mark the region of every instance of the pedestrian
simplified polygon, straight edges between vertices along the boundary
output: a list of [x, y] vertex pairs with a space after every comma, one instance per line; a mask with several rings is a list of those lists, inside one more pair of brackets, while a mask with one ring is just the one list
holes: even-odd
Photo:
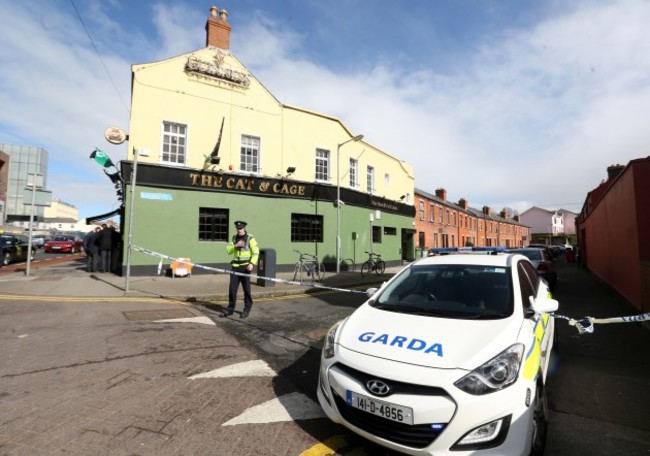
[[102, 227], [97, 236], [97, 243], [98, 243], [101, 261], [101, 272], [109, 272], [111, 264], [111, 254], [113, 239], [113, 235], [112, 231], [108, 228], [107, 224], [102, 224]]
[[99, 256], [98, 233], [101, 227], [95, 227], [95, 229], [90, 231], [84, 238], [83, 242], [83, 246], [87, 256], [87, 272], [97, 272], [98, 265], [99, 261]]
[[240, 316], [242, 318], [248, 318], [253, 304], [250, 285], [250, 274], [253, 270], [259, 255], [259, 248], [256, 239], [246, 231], [247, 222], [237, 220], [234, 224], [236, 228], [236, 233], [226, 248], [227, 255], [235, 255], [230, 263], [232, 271], [239, 274], [230, 274], [229, 295], [229, 301], [227, 309], [223, 316], [231, 316], [234, 312], [239, 284], [241, 284], [244, 292], [244, 308]]

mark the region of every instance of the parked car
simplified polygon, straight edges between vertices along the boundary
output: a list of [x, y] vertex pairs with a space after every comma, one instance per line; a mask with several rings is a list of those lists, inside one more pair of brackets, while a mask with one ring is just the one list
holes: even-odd
[[538, 248], [523, 248], [519, 249], [511, 249], [510, 252], [519, 253], [527, 257], [535, 267], [537, 271], [547, 282], [551, 291], [555, 291], [557, 280], [557, 272], [551, 259], [548, 254], [546, 249]]
[[548, 314], [558, 309], [558, 302], [549, 297], [548, 286], [525, 256], [504, 252], [434, 255], [413, 262], [378, 289], [367, 290], [371, 298], [328, 331], [323, 345], [317, 393], [319, 402], [329, 418], [367, 439], [400, 453], [414, 455], [461, 454], [543, 455], [547, 430], [548, 408], [546, 398], [546, 382], [555, 336], [554, 319]]
[[[14, 234], [2, 234], [0, 237], [0, 241], [2, 244], [2, 258], [1, 260], [3, 267], [13, 262], [22, 261], [27, 261], [29, 248], [29, 240], [27, 236]], [[32, 246], [31, 252], [30, 261], [34, 259], [34, 255], [37, 247]]]
[[37, 248], [43, 248], [46, 242], [50, 240], [50, 237], [46, 235], [40, 234], [36, 234], [32, 236], [32, 245], [36, 247]]
[[74, 253], [79, 252], [83, 250], [83, 242], [81, 238], [75, 235], [57, 235], [47, 242], [46, 242], [44, 246], [44, 250], [46, 253], [59, 252], [63, 252]]

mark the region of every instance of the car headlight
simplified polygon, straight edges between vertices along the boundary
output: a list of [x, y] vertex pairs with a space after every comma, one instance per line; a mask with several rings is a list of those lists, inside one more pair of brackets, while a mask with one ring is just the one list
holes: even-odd
[[322, 353], [324, 358], [328, 359], [332, 358], [335, 354], [335, 343], [336, 333], [339, 326], [341, 322], [338, 322], [330, 328], [325, 339]]
[[513, 345], [498, 355], [469, 373], [453, 384], [458, 388], [467, 393], [475, 395], [481, 395], [495, 392], [507, 387], [516, 381], [523, 360], [524, 346], [518, 343]]

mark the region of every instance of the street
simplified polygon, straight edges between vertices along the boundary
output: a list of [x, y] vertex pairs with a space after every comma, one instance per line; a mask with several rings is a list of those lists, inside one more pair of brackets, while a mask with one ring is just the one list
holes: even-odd
[[[363, 294], [313, 290], [297, 295], [259, 298], [249, 319], [219, 318], [224, 302], [198, 301], [191, 303], [155, 298], [72, 298], [0, 295], [0, 455], [67, 454], [154, 455], [226, 455], [283, 454], [300, 456], [391, 455], [324, 418], [315, 398], [320, 348], [329, 325], [351, 313], [364, 299]], [[650, 332], [636, 323], [597, 325], [593, 334], [582, 335], [559, 319], [560, 353], [548, 387], [551, 412], [547, 455], [650, 455], [650, 423], [646, 416], [650, 405], [650, 362], [645, 354], [650, 344]], [[559, 281], [556, 296], [560, 303], [560, 314], [576, 317], [598, 313], [599, 318], [635, 313], [578, 266], [558, 262]]]

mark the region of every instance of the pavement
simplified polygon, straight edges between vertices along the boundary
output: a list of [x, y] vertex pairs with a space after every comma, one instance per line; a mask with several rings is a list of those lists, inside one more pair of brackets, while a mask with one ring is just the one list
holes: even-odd
[[[172, 277], [163, 269], [161, 276], [156, 274], [156, 267], [152, 267], [152, 275], [144, 276], [130, 276], [127, 283], [127, 279], [112, 273], [87, 273], [85, 265], [85, 256], [77, 254], [68, 261], [56, 264], [33, 262], [30, 269], [30, 275], [26, 276], [25, 267], [16, 263], [10, 271], [0, 269], [0, 293], [37, 296], [86, 297], [157, 297], [172, 298], [191, 301], [195, 298], [205, 300], [227, 298], [230, 275], [226, 272], [214, 272], [206, 270], [183, 277]], [[388, 279], [404, 266], [386, 267], [385, 273], [380, 275], [372, 274], [362, 278], [358, 269], [354, 271], [326, 272], [324, 280], [317, 282], [307, 280], [293, 282], [293, 272], [281, 272], [272, 277], [275, 281], [262, 279], [252, 274], [251, 281], [253, 297], [270, 297], [303, 292], [309, 289], [326, 287], [339, 288], [348, 288], [379, 284]]]

